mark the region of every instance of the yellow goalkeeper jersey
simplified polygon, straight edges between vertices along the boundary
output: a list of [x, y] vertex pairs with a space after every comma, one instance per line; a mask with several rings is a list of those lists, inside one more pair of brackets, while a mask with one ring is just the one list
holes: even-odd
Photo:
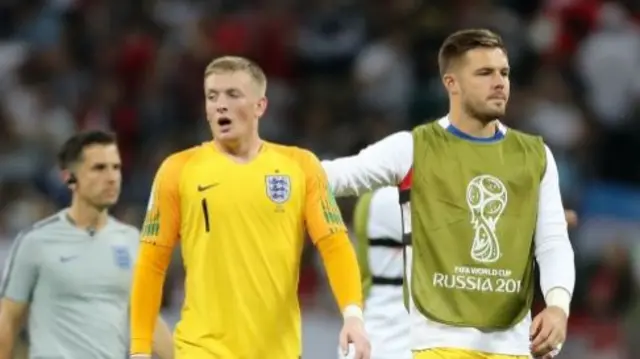
[[337, 232], [346, 231], [319, 161], [311, 152], [297, 148], [265, 143], [256, 158], [249, 163], [239, 164], [217, 150], [211, 142], [168, 157], [157, 173], [141, 241], [171, 248], [180, 240], [186, 273], [185, 296], [181, 319], [175, 330], [176, 359], [298, 359], [301, 354], [301, 320], [297, 293], [300, 259], [306, 230], [314, 242]]

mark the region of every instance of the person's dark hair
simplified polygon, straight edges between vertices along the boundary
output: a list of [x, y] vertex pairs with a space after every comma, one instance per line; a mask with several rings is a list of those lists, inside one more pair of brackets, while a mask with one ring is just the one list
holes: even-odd
[[445, 74], [453, 63], [465, 55], [468, 51], [479, 48], [488, 48], [486, 49], [497, 48], [502, 49], [506, 55], [506, 50], [502, 38], [497, 34], [487, 29], [464, 29], [456, 32], [447, 37], [440, 48], [438, 56], [438, 63], [441, 76]]
[[58, 154], [58, 161], [60, 168], [64, 170], [67, 169], [75, 163], [81, 160], [84, 149], [92, 145], [110, 145], [116, 143], [116, 138], [114, 134], [105, 131], [97, 130], [91, 130], [93, 131], [80, 132], [69, 138], [62, 146]]

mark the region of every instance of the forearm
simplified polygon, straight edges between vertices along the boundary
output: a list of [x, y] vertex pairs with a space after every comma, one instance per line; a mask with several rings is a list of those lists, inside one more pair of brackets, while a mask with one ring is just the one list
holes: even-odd
[[18, 330], [12, 325], [3, 323], [0, 323], [0, 359], [12, 359], [12, 353], [14, 348], [15, 340], [18, 334]]
[[353, 311], [355, 307], [362, 308], [362, 288], [359, 268], [355, 252], [347, 235], [345, 232], [338, 232], [320, 240], [315, 244], [322, 258], [333, 293], [340, 309], [343, 314], [349, 314], [344, 311]]
[[322, 162], [332, 190], [336, 197], [359, 195], [372, 190], [388, 186], [397, 186], [411, 169], [413, 157], [413, 139], [410, 132], [398, 132], [360, 151], [358, 155]]
[[172, 333], [167, 323], [163, 320], [161, 316], [158, 316], [156, 325], [154, 333], [153, 344], [153, 352], [161, 359], [173, 359], [174, 351]]
[[550, 150], [545, 146], [547, 161], [546, 169], [540, 185], [538, 204], [538, 212], [535, 236], [535, 255], [540, 271], [540, 286], [548, 306], [557, 306], [563, 308], [568, 315], [575, 282], [575, 271], [574, 254], [568, 234], [567, 223], [560, 193], [558, 173], [554, 157]]
[[543, 248], [537, 249], [536, 254], [540, 272], [540, 286], [546, 302], [547, 306], [554, 305], [563, 308], [568, 315], [569, 313], [569, 308], [575, 284], [575, 272], [574, 253], [571, 245], [568, 240], [547, 241]]
[[147, 243], [142, 243], [133, 281], [131, 300], [131, 354], [151, 354], [152, 350], [153, 338], [162, 298], [163, 288], [166, 270], [171, 259], [172, 249], [167, 247], [157, 246]]
[[25, 320], [28, 306], [24, 303], [14, 301], [5, 297], [0, 303], [0, 359], [11, 359], [14, 350], [18, 347], [18, 337], [25, 324]]
[[328, 161], [323, 161], [322, 164], [327, 173], [332, 190], [336, 197], [357, 196], [381, 187], [395, 185], [395, 180], [389, 172], [384, 170], [376, 171], [366, 167], [357, 156], [351, 156]]

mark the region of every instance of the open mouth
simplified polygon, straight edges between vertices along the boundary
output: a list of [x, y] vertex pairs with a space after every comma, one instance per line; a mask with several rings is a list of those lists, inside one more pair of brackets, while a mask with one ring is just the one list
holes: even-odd
[[230, 118], [224, 117], [222, 117], [217, 120], [217, 123], [221, 132], [222, 133], [226, 133], [230, 131], [232, 122]]
[[224, 117], [220, 118], [219, 118], [217, 122], [219, 126], [227, 126], [231, 124], [231, 119]]

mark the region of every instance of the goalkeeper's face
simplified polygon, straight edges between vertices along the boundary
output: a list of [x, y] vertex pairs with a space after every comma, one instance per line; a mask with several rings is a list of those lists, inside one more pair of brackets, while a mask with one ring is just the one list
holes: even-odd
[[258, 122], [266, 110], [267, 101], [263, 90], [248, 73], [241, 71], [233, 72], [219, 72], [210, 74], [205, 80], [204, 84], [207, 120], [210, 126], [215, 140], [225, 143], [234, 144], [258, 135]]
[[488, 122], [504, 117], [510, 92], [509, 65], [507, 56], [501, 48], [477, 48], [467, 52], [463, 57], [459, 66], [455, 73], [457, 79], [461, 105], [466, 113], [483, 122]]

